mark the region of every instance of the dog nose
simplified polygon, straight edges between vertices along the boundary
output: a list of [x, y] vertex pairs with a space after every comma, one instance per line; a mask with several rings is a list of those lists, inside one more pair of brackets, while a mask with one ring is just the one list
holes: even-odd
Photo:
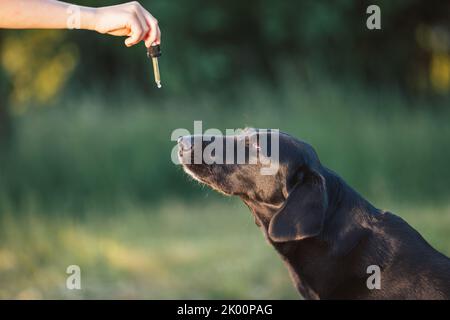
[[183, 151], [188, 151], [192, 148], [192, 144], [191, 140], [192, 140], [190, 136], [183, 136], [178, 138], [178, 142], [179, 148]]

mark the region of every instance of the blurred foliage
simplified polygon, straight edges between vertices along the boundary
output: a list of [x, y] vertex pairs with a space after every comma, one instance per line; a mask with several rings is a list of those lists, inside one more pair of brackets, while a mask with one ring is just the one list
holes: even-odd
[[5, 37], [1, 54], [1, 61], [6, 71], [11, 77], [13, 89], [11, 93], [12, 104], [14, 113], [22, 113], [26, 110], [23, 108], [33, 102], [39, 104], [47, 103], [60, 92], [74, 68], [76, 59], [77, 48], [69, 43], [65, 42], [63, 33], [56, 31], [32, 31]]
[[[450, 68], [449, 1], [398, 0], [394, 1], [233, 0], [223, 1], [191, 0], [150, 0], [141, 2], [161, 22], [163, 55], [160, 60], [163, 89], [155, 89], [151, 65], [143, 45], [126, 49], [121, 39], [85, 31], [0, 31], [0, 298], [297, 298], [282, 263], [264, 242], [247, 209], [237, 199], [229, 200], [194, 182], [169, 160], [174, 143], [169, 136], [175, 128], [193, 129], [193, 120], [203, 120], [204, 128], [236, 128], [249, 126], [280, 129], [313, 144], [324, 164], [334, 170], [375, 205], [396, 212], [417, 228], [434, 247], [449, 255], [450, 148]], [[76, 262], [83, 269], [83, 291], [65, 290], [65, 267]], [[381, 6], [382, 30], [370, 31], [366, 28], [366, 8], [370, 3]], [[97, 6], [114, 4], [118, 1], [74, 1]]]
[[[13, 87], [12, 92], [13, 105], [26, 103], [32, 100], [45, 103], [59, 93], [71, 74], [68, 91], [73, 93], [88, 87], [100, 87], [106, 94], [118, 87], [127, 87], [131, 82], [135, 90], [152, 95], [166, 96], [238, 86], [242, 78], [258, 78], [278, 86], [277, 80], [285, 67], [300, 75], [300, 81], [311, 81], [311, 74], [320, 72], [339, 80], [348, 79], [374, 87], [397, 87], [415, 94], [448, 94], [450, 89], [450, 45], [449, 20], [450, 4], [447, 0], [362, 1], [342, 0], [330, 2], [287, 0], [283, 1], [261, 0], [216, 2], [204, 0], [176, 1], [153, 0], [140, 2], [159, 19], [163, 35], [161, 66], [164, 88], [163, 93], [153, 90], [151, 67], [142, 45], [131, 49], [124, 48], [123, 38], [115, 38], [84, 31], [39, 32], [33, 31], [2, 31], [4, 39], [2, 64]], [[378, 4], [381, 8], [382, 30], [369, 31], [366, 27], [366, 9], [369, 4]], [[97, 6], [115, 4], [115, 1], [91, 1], [76, 3]]]
[[299, 85], [298, 78], [293, 76], [280, 79], [282, 89], [274, 90], [262, 82], [242, 84], [237, 93], [226, 96], [204, 94], [182, 99], [176, 97], [162, 100], [157, 104], [149, 104], [145, 96], [132, 92], [116, 93], [109, 99], [95, 92], [86, 92], [75, 99], [65, 99], [58, 107], [31, 112], [14, 120], [15, 134], [10, 148], [0, 159], [0, 196], [0, 204], [16, 207], [32, 205], [46, 209], [59, 208], [81, 212], [93, 206], [107, 210], [123, 202], [153, 203], [172, 197], [191, 199], [193, 195], [201, 195], [181, 170], [171, 162], [170, 155], [177, 142], [170, 141], [171, 132], [177, 128], [185, 128], [193, 132], [193, 120], [202, 120], [204, 129], [211, 128], [242, 128], [248, 126], [279, 129], [309, 142], [315, 147], [324, 164], [337, 172], [370, 199], [390, 198], [395, 200], [422, 203], [446, 202], [450, 193], [450, 171], [445, 169], [450, 161], [450, 151], [448, 144], [450, 137], [450, 109], [444, 107], [449, 100], [438, 106], [422, 99], [411, 101], [401, 93], [371, 91], [318, 79], [319, 86]]

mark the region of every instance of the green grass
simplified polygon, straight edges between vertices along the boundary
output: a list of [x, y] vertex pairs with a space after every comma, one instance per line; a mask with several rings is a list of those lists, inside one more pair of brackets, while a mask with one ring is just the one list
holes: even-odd
[[[225, 199], [220, 203], [211, 203], [194, 205], [172, 202], [157, 207], [141, 208], [130, 207], [124, 212], [111, 213], [107, 218], [100, 218], [96, 212], [89, 212], [85, 218], [79, 220], [64, 216], [50, 218], [46, 214], [26, 213], [18, 219], [8, 214], [3, 216], [1, 224], [0, 266], [0, 298], [175, 298], [293, 298], [295, 294], [281, 261], [265, 241], [252, 220], [250, 213], [240, 204]], [[66, 267], [72, 264], [80, 265], [82, 272], [82, 291], [72, 291], [65, 289]]]
[[[255, 225], [248, 209], [240, 201], [224, 198], [220, 201], [203, 201], [195, 205], [175, 201], [171, 201], [156, 207], [136, 207], [132, 206], [109, 213], [107, 217], [94, 211], [79, 219], [66, 215], [53, 217], [37, 212], [14, 213], [8, 212], [2, 216], [0, 226], [0, 298], [58, 298], [71, 299], [88, 298], [115, 299], [119, 298], [154, 299], [194, 298], [265, 299], [298, 298], [283, 263]], [[393, 209], [424, 235], [427, 240], [440, 251], [450, 255], [450, 244], [447, 239], [450, 229], [450, 207], [438, 208], [399, 207]], [[67, 265], [80, 265], [82, 274], [82, 290], [67, 290], [65, 286]]]

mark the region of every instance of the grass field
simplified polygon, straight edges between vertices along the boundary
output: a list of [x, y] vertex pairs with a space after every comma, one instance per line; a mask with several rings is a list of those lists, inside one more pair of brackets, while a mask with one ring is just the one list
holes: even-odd
[[[393, 92], [367, 92], [354, 88], [339, 89], [324, 84], [319, 88], [301, 88], [292, 80], [279, 88], [243, 86], [240, 93], [219, 93], [161, 101], [140, 96], [114, 94], [108, 97], [90, 93], [14, 118], [14, 133], [9, 147], [1, 151], [0, 162], [0, 298], [297, 298], [286, 270], [274, 250], [266, 243], [247, 209], [236, 199], [222, 197], [190, 180], [169, 158], [174, 144], [169, 135], [176, 128], [193, 129], [193, 120], [203, 120], [204, 128], [237, 128], [247, 126], [277, 128], [310, 142], [316, 149], [324, 164], [337, 172], [376, 206], [396, 212], [419, 230], [433, 246], [450, 256], [450, 171], [447, 166], [450, 161], [450, 110], [444, 106], [448, 102], [430, 103], [416, 98], [413, 102]], [[65, 288], [66, 267], [73, 264], [80, 265], [82, 274], [82, 291], [70, 291]]]
[[[262, 299], [298, 298], [290, 281], [287, 271], [272, 247], [266, 243], [260, 230], [256, 227], [248, 210], [240, 202], [224, 198], [218, 202], [203, 201], [196, 205], [173, 201], [157, 207], [131, 207], [110, 214], [106, 219], [102, 213], [90, 212], [82, 220], [67, 216], [52, 217], [34, 212], [23, 213], [19, 218], [14, 218], [12, 213], [4, 214], [1, 221], [0, 270], [0, 298], [63, 298], [67, 299], [90, 298], [113, 299], [121, 298], [152, 299], [197, 298]], [[443, 252], [450, 256], [450, 243], [447, 238], [450, 231], [450, 207], [443, 208], [397, 207], [395, 211], [421, 232], [430, 243]], [[67, 290], [65, 286], [67, 265], [80, 265], [82, 290]]]

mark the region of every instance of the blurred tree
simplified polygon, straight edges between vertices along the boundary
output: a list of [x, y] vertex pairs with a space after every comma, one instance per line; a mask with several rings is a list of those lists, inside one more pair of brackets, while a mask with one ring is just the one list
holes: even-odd
[[31, 31], [11, 32], [4, 36], [3, 43], [3, 49], [1, 52], [1, 59], [3, 67], [7, 73], [12, 85], [12, 89], [9, 98], [11, 100], [12, 112], [18, 114], [25, 112], [31, 102], [40, 105], [48, 104], [61, 90], [75, 66], [77, 55], [77, 48], [66, 39], [63, 31], [47, 30], [40, 30], [38, 31]]
[[[292, 70], [308, 79], [305, 70], [316, 70], [336, 78], [347, 78], [373, 86], [381, 84], [388, 87], [394, 84], [412, 92], [420, 90], [419, 82], [435, 82], [439, 78], [439, 92], [448, 92], [449, 88], [443, 80], [447, 75], [445, 61], [449, 57], [448, 47], [437, 57], [427, 48], [418, 43], [416, 34], [421, 27], [449, 30], [449, 16], [450, 2], [442, 0], [422, 1], [418, 0], [390, 1], [366, 1], [340, 0], [331, 2], [286, 0], [282, 1], [262, 0], [215, 2], [205, 0], [175, 1], [152, 0], [141, 2], [159, 19], [163, 33], [161, 67], [162, 76], [166, 85], [164, 92], [168, 94], [225, 88], [247, 75], [271, 79], [276, 79], [283, 64], [288, 64]], [[149, 72], [144, 72], [150, 67], [144, 56], [144, 48], [124, 49], [121, 38], [117, 40], [93, 34], [72, 33], [68, 36], [79, 45], [82, 63], [77, 70], [80, 77], [94, 85], [107, 79], [127, 83], [132, 79], [134, 87], [146, 91], [152, 86]], [[366, 26], [366, 8], [371, 4], [378, 4], [381, 8], [382, 30], [368, 30]], [[440, 32], [438, 42], [448, 43], [448, 32]], [[431, 84], [422, 89], [430, 91], [437, 87]], [[86, 4], [97, 4], [93, 1], [82, 1]], [[101, 4], [112, 3], [103, 0]], [[93, 68], [99, 71], [93, 75]], [[417, 70], [426, 70], [424, 74]], [[435, 75], [430, 78], [430, 71]]]
[[[11, 130], [11, 126], [9, 113], [8, 102], [8, 86], [7, 82], [6, 77], [0, 65], [0, 148], [2, 148], [7, 142], [10, 135]], [[3, 44], [3, 34], [4, 33], [0, 32], [0, 52], [2, 52]]]
[[[140, 2], [160, 21], [163, 36], [162, 45], [161, 71], [164, 89], [157, 92], [154, 88], [150, 66], [143, 45], [125, 49], [122, 38], [115, 38], [84, 31], [8, 31], [2, 51], [3, 63], [12, 85], [12, 107], [15, 112], [24, 112], [27, 100], [47, 104], [64, 88], [64, 84], [70, 79], [70, 92], [76, 92], [92, 87], [108, 93], [119, 87], [148, 94], [169, 95], [186, 94], [206, 90], [221, 90], [240, 82], [245, 77], [276, 80], [286, 65], [306, 83], [316, 79], [310, 75], [316, 73], [342, 81], [348, 80], [366, 84], [372, 87], [399, 87], [412, 93], [437, 92], [444, 95], [450, 92], [449, 0], [362, 1], [338, 0], [332, 2], [287, 0], [282, 1], [260, 0], [218, 2], [203, 0], [153, 0]], [[382, 30], [367, 30], [366, 25], [366, 7], [375, 3], [381, 7]], [[97, 6], [114, 4], [118, 1], [103, 1], [83, 0], [76, 3]]]

